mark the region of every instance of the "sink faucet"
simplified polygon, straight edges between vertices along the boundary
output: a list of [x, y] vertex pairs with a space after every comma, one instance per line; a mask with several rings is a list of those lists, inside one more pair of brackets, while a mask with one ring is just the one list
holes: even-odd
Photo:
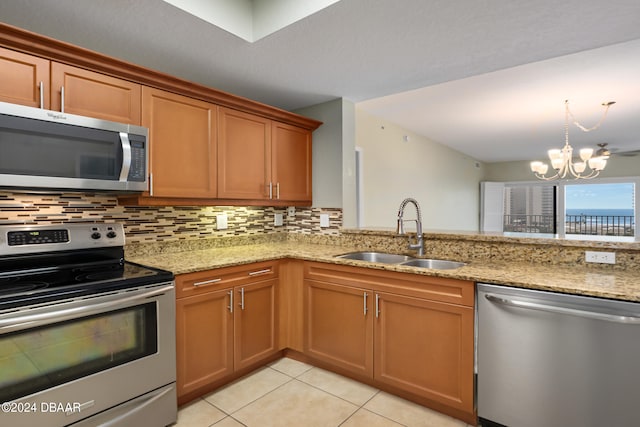
[[[409, 242], [408, 249], [417, 249], [417, 256], [424, 256], [425, 254], [424, 244], [422, 230], [422, 225], [421, 210], [417, 201], [412, 198], [405, 198], [400, 205], [397, 218], [397, 227], [396, 231], [397, 235], [405, 235], [404, 226], [405, 221], [416, 221], [416, 244], [411, 243], [411, 239], [409, 236]], [[403, 219], [405, 206], [410, 203], [414, 204], [417, 212], [417, 218], [414, 220], [407, 220]]]

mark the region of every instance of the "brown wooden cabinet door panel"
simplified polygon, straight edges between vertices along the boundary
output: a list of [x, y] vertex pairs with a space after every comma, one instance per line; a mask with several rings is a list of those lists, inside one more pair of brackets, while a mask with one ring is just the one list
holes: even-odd
[[[50, 77], [49, 73], [50, 69], [50, 61], [45, 59], [25, 54], [2, 48], [0, 48], [0, 101], [24, 105], [34, 107], [40, 107], [48, 109], [50, 105], [49, 88]], [[41, 81], [44, 85], [43, 98], [44, 104], [41, 106], [40, 85]]]
[[227, 108], [219, 108], [218, 136], [218, 194], [219, 198], [240, 199], [268, 199], [271, 168], [269, 160], [271, 156], [271, 121], [265, 118]]
[[[51, 101], [52, 109], [59, 110], [70, 113], [112, 121], [137, 125], [141, 125], [141, 85], [91, 71], [63, 64], [51, 62]], [[64, 88], [64, 108], [62, 108], [62, 88]]]
[[467, 412], [473, 412], [473, 308], [390, 294], [379, 293], [379, 314], [375, 323], [375, 365], [374, 379], [393, 386]]
[[217, 107], [212, 104], [179, 95], [150, 88], [143, 87], [143, 111], [142, 124], [149, 128], [151, 185], [151, 195], [159, 197], [171, 197], [216, 198], [216, 143], [215, 145]]
[[278, 351], [277, 332], [277, 313], [276, 309], [277, 293], [277, 279], [264, 281], [235, 288], [234, 327], [235, 325], [234, 368], [237, 370], [256, 363]]
[[278, 122], [273, 122], [272, 129], [272, 179], [276, 188], [276, 198], [282, 200], [312, 200], [312, 173], [311, 169], [312, 161], [312, 143], [310, 131]]
[[176, 309], [177, 376], [178, 397], [184, 395], [233, 373], [233, 315], [228, 308], [231, 290], [221, 290], [197, 296], [178, 299]]
[[371, 291], [363, 289], [304, 279], [305, 297], [305, 353], [310, 356], [359, 374], [371, 376], [373, 371], [373, 326], [371, 306]]

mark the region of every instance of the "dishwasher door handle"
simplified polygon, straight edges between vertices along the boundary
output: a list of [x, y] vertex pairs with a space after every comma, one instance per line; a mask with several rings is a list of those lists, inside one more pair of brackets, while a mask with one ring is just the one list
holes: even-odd
[[597, 320], [601, 320], [610, 322], [626, 324], [640, 324], [640, 317], [615, 315], [611, 314], [556, 306], [543, 304], [534, 302], [526, 301], [498, 296], [491, 294], [485, 294], [485, 298], [491, 302], [513, 307], [529, 309], [540, 310], [560, 314], [575, 316]]

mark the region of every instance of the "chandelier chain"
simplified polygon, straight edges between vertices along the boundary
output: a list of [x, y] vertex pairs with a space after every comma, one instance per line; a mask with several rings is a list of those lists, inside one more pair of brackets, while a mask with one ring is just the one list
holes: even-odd
[[614, 104], [614, 102], [603, 103], [602, 105], [605, 107], [603, 114], [599, 122], [592, 127], [588, 128], [579, 123], [575, 118], [571, 112], [569, 108], [568, 100], [565, 100], [566, 111], [569, 117], [570, 116], [572, 121], [574, 125], [580, 129], [585, 132], [589, 132], [598, 129], [602, 124], [606, 118], [610, 106]]

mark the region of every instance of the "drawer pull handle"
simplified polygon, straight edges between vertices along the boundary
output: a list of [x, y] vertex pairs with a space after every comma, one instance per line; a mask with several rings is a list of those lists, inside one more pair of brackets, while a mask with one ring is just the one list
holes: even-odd
[[271, 268], [267, 268], [269, 269], [258, 270], [258, 271], [249, 272], [249, 276], [254, 276], [268, 273], [272, 272]]
[[219, 282], [223, 279], [220, 278], [216, 278], [216, 279], [207, 280], [205, 281], [197, 282], [193, 284], [194, 287], [198, 287], [200, 286], [207, 285]]

